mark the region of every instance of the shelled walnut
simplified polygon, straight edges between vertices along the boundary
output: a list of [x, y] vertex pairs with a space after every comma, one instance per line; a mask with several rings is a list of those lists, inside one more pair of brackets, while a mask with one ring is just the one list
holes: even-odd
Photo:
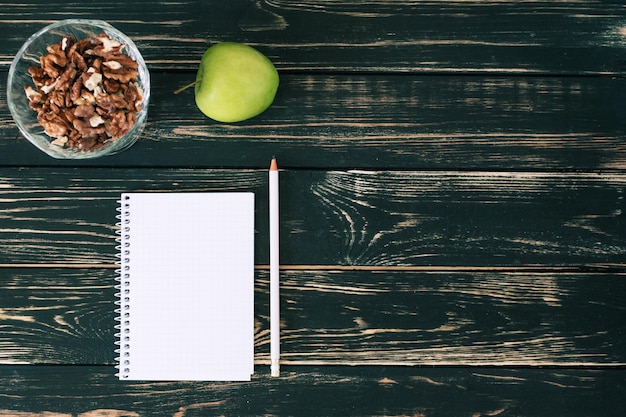
[[103, 146], [106, 142], [118, 139], [128, 132], [135, 124], [137, 112], [141, 110], [143, 101], [143, 91], [138, 82], [138, 63], [123, 53], [123, 45], [102, 32], [100, 35], [79, 40], [70, 35], [64, 36], [60, 42], [47, 47], [47, 54], [40, 57], [40, 66], [30, 66], [29, 71], [35, 86], [26, 86], [25, 91], [31, 108], [37, 112], [38, 121], [52, 140], [53, 145], [85, 151], [93, 150]]

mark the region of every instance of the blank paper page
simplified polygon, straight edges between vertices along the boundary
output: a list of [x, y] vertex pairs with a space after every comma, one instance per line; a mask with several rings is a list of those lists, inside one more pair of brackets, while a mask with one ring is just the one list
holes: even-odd
[[120, 379], [139, 380], [249, 380], [253, 373], [254, 347], [254, 193], [126, 193], [121, 196], [120, 283]]

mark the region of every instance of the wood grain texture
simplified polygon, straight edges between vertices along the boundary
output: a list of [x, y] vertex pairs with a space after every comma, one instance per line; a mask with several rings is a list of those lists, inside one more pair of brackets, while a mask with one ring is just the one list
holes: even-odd
[[247, 383], [173, 382], [154, 383], [140, 382], [120, 384], [107, 367], [49, 367], [3, 366], [0, 378], [0, 417], [135, 417], [139, 416], [188, 417], [212, 415], [294, 415], [355, 416], [414, 416], [439, 417], [512, 415], [523, 417], [586, 416], [621, 417], [626, 411], [623, 399], [625, 371], [526, 369], [515, 370], [486, 368], [459, 369], [455, 368], [315, 367], [286, 367], [281, 373], [281, 378], [271, 378], [264, 367], [258, 367], [252, 381]]
[[[626, 178], [625, 174], [579, 173], [565, 174], [533, 173], [392, 171], [285, 171], [281, 173], [281, 260], [284, 265], [329, 265], [491, 267], [623, 267], [626, 251], [626, 201]], [[122, 191], [253, 191], [256, 195], [255, 264], [268, 264], [267, 231], [267, 170], [253, 170], [58, 168], [3, 169], [0, 174], [0, 264], [76, 264], [109, 265], [114, 263], [116, 201]]]
[[[320, 228], [319, 237], [341, 260], [338, 264], [431, 265], [507, 265], [540, 264], [558, 265], [579, 264], [594, 257], [601, 263], [622, 263], [624, 253], [624, 202], [622, 195], [624, 184], [620, 175], [611, 176], [615, 189], [608, 194], [583, 197], [587, 191], [594, 193], [600, 190], [595, 186], [602, 175], [576, 175], [520, 173], [416, 172], [375, 172], [352, 171], [323, 173], [311, 187], [311, 193], [318, 198], [319, 210], [300, 209], [311, 220], [321, 212], [325, 217], [319, 224], [330, 223], [330, 227]], [[610, 243], [598, 246], [599, 240], [610, 235]], [[604, 213], [572, 213], [571, 209], [595, 212], [599, 210]], [[296, 239], [298, 245], [306, 243]]]
[[0, 51], [0, 64], [6, 68], [24, 40], [45, 25], [63, 18], [99, 18], [110, 22], [133, 38], [153, 69], [195, 69], [204, 50], [217, 41], [234, 40], [257, 46], [273, 59], [280, 70], [317, 71], [467, 72], [492, 72], [528, 74], [626, 74], [624, 45], [626, 9], [619, 1], [448, 1], [405, 1], [387, 0], [364, 2], [317, 0], [298, 2], [283, 0], [190, 1], [180, 2], [137, 0], [131, 3], [114, 0], [95, 8], [93, 3], [30, 0], [4, 4], [0, 13], [0, 31], [3, 41]]
[[[460, 0], [456, 1], [220, 0], [101, 2], [23, 0], [0, 4], [0, 79], [6, 79], [11, 60], [26, 38], [48, 23], [65, 18], [96, 18], [108, 21], [134, 39], [149, 64], [153, 86], [147, 127], [139, 143], [123, 154], [91, 161], [53, 161], [22, 139], [6, 107], [6, 83], [0, 81], [0, 417], [105, 417], [237, 415], [424, 416], [626, 416], [626, 313], [626, 125], [623, 112], [626, 102], [626, 5], [616, 0]], [[114, 375], [115, 202], [122, 191], [254, 191], [256, 198], [255, 283], [255, 375], [249, 383], [177, 382], [120, 383]], [[270, 56], [280, 71], [281, 85], [274, 104], [263, 115], [239, 124], [215, 124], [197, 111], [191, 90], [175, 96], [173, 91], [193, 80], [201, 55], [208, 46], [226, 40], [248, 43]], [[267, 167], [274, 154], [281, 165], [282, 378], [269, 377], [267, 205]]]
[[115, 291], [113, 285], [115, 276], [113, 270], [90, 270], [84, 269], [68, 270], [43, 269], [38, 271], [1, 268], [0, 273], [0, 285], [3, 289], [3, 295], [0, 306], [0, 363], [40, 363], [44, 357], [56, 358], [52, 363], [70, 364], [83, 363], [97, 364], [112, 363], [114, 346], [113, 329]]
[[[626, 274], [568, 273], [440, 272], [330, 271], [284, 270], [281, 276], [281, 357], [283, 365], [420, 366], [499, 366], [626, 367], [626, 349], [623, 299], [626, 295]], [[4, 296], [0, 306], [0, 320], [4, 336], [0, 338], [0, 364], [114, 364], [114, 271], [107, 269], [4, 269], [0, 271], [0, 290]], [[258, 365], [269, 364], [269, 304], [268, 271], [256, 271], [255, 300], [255, 361]]]
[[176, 95], [172, 91], [194, 79], [195, 75], [190, 72], [177, 74], [156, 72], [152, 74], [153, 87], [147, 127], [139, 142], [121, 154], [86, 162], [58, 161], [49, 157], [22, 138], [6, 106], [5, 84], [0, 84], [0, 164], [4, 166], [131, 166], [265, 168], [272, 155], [277, 155], [283, 168], [355, 168], [465, 170], [626, 170], [626, 127], [623, 110], [626, 106], [626, 85], [621, 79], [572, 77], [568, 78], [469, 76], [281, 75], [281, 85], [275, 103], [262, 115], [240, 124], [219, 124], [205, 117], [196, 107], [192, 90]]

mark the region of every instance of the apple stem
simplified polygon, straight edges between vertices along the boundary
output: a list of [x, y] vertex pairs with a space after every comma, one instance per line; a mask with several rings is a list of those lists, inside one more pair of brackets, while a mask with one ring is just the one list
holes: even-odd
[[187, 89], [195, 85], [199, 81], [195, 81], [193, 82], [188, 84], [174, 91], [174, 94], [178, 94]]

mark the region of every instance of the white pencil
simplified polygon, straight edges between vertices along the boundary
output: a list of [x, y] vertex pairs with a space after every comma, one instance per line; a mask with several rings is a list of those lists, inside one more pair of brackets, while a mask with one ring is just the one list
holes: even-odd
[[275, 377], [279, 376], [280, 368], [279, 364], [280, 350], [280, 337], [279, 278], [279, 191], [278, 170], [276, 158], [273, 158], [269, 170], [269, 224], [270, 246], [270, 347], [271, 369], [271, 376]]

